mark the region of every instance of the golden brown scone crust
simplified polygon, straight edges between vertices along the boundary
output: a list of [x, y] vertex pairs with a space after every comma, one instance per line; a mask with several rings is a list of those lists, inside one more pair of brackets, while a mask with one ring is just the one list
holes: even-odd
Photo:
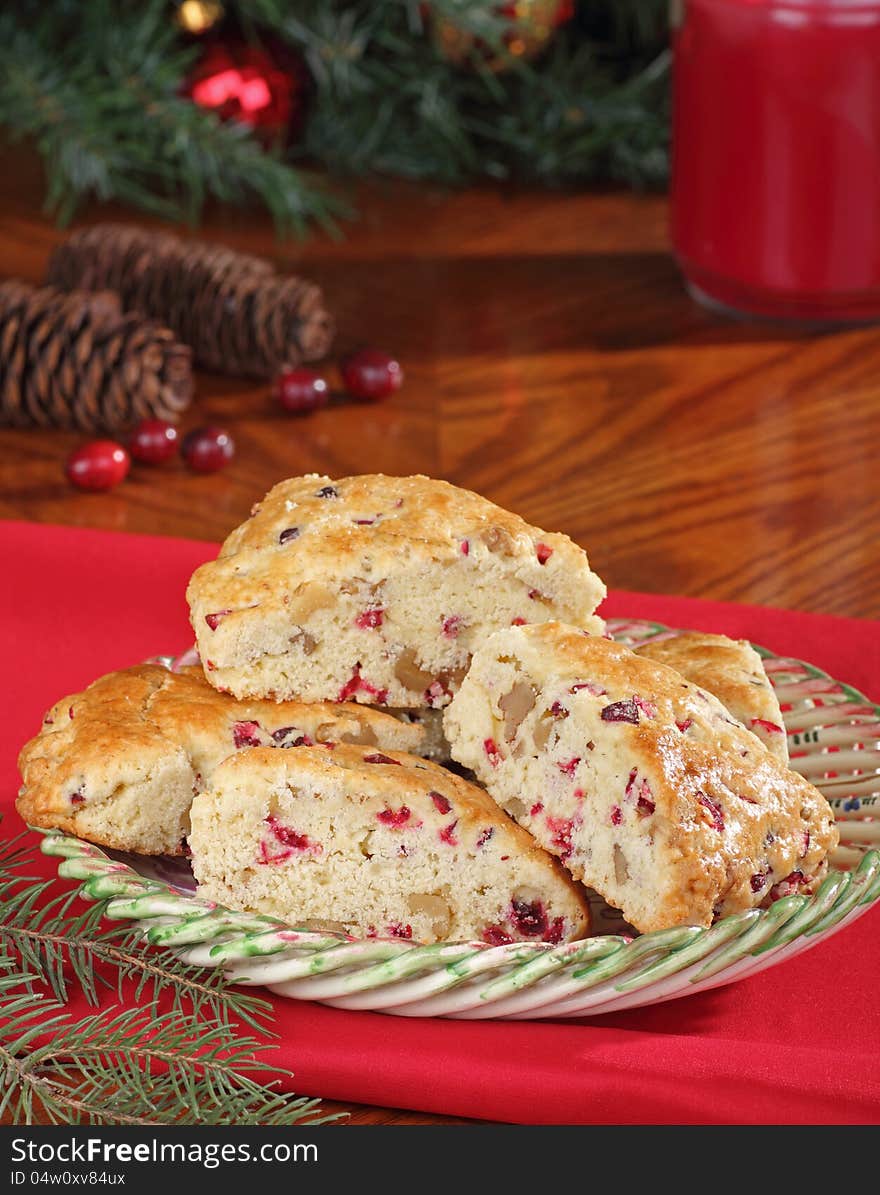
[[685, 631], [635, 647], [636, 654], [664, 664], [676, 670], [688, 680], [716, 696], [734, 717], [759, 737], [768, 749], [784, 763], [788, 762], [787, 738], [778, 701], [764, 669], [761, 657], [748, 641], [732, 639], [723, 635], [694, 631]]
[[[129, 820], [106, 816], [134, 785], [155, 798], [151, 780], [184, 784], [198, 790], [221, 761], [243, 745], [290, 745], [303, 736], [314, 742], [350, 740], [370, 745], [420, 750], [424, 732], [419, 725], [407, 725], [388, 714], [351, 703], [304, 704], [255, 701], [240, 702], [211, 688], [198, 667], [172, 672], [158, 665], [145, 664], [102, 676], [82, 692], [63, 698], [47, 712], [40, 732], [23, 747], [18, 760], [23, 782], [16, 804], [20, 815], [32, 826], [59, 829], [117, 849], [147, 851], [143, 836]], [[158, 824], [152, 837], [163, 844], [149, 853], [183, 853], [180, 835], [173, 842]], [[149, 808], [138, 811], [149, 822]]]
[[343, 699], [402, 708], [445, 706], [467, 666], [473, 646], [489, 631], [517, 622], [560, 618], [601, 632], [602, 623], [592, 615], [606, 588], [591, 571], [585, 552], [563, 534], [546, 533], [474, 493], [432, 478], [364, 475], [338, 479], [313, 475], [280, 482], [255, 506], [251, 517], [228, 536], [217, 558], [195, 570], [187, 591], [192, 624], [209, 682], [236, 694], [315, 700]]

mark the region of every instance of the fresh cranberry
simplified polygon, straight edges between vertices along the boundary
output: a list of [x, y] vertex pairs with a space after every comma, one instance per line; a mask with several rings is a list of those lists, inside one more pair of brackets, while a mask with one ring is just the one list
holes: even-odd
[[573, 845], [571, 840], [574, 827], [573, 819], [552, 817], [548, 815], [546, 819], [547, 827], [552, 836], [551, 843], [558, 853], [562, 860], [569, 858], [573, 852]]
[[377, 629], [381, 627], [383, 623], [384, 610], [381, 608], [371, 608], [364, 611], [355, 618], [355, 625], [361, 629]]
[[543, 940], [554, 945], [560, 943], [562, 939], [564, 930], [564, 918], [560, 916], [555, 918], [543, 936]]
[[575, 757], [564, 763], [558, 763], [557, 766], [562, 773], [572, 779], [577, 767], [581, 761], [581, 757]]
[[291, 828], [280, 823], [276, 817], [270, 816], [266, 821], [277, 841], [283, 845], [292, 847], [297, 850], [306, 850], [312, 845], [307, 835], [301, 834]]
[[724, 831], [725, 825], [723, 811], [718, 802], [704, 793], [700, 792], [697, 798], [699, 803], [708, 811], [713, 828], [720, 833]]
[[340, 690], [336, 701], [342, 702], [347, 701], [359, 692], [364, 692], [373, 697], [376, 704], [385, 704], [388, 694], [387, 688], [379, 689], [360, 675], [360, 663], [356, 664], [351, 677]]
[[129, 446], [130, 455], [139, 462], [151, 464], [160, 464], [168, 460], [175, 454], [178, 444], [178, 431], [174, 425], [164, 420], [142, 420], [135, 428], [132, 434]]
[[634, 694], [633, 700], [638, 709], [647, 717], [656, 718], [658, 712], [655, 704], [642, 698]]
[[649, 786], [647, 780], [643, 780], [641, 789], [636, 806], [639, 817], [647, 817], [651, 815], [655, 812], [655, 804], [650, 795], [651, 791]]
[[425, 691], [423, 695], [426, 704], [431, 708], [436, 708], [442, 703], [444, 699], [450, 697], [450, 692], [439, 680], [435, 680]]
[[202, 473], [210, 473], [224, 468], [234, 457], [235, 447], [232, 437], [223, 429], [212, 426], [196, 428], [187, 434], [181, 445], [181, 453], [187, 465], [194, 471]]
[[440, 840], [448, 845], [453, 846], [458, 845], [458, 840], [453, 835], [458, 823], [458, 818], [449, 825], [439, 831]]
[[606, 694], [607, 690], [603, 687], [593, 682], [578, 682], [571, 686], [569, 693], [574, 694], [584, 689], [594, 696], [601, 696]]
[[456, 638], [461, 630], [463, 619], [461, 615], [453, 615], [443, 619], [441, 630], [443, 635], [448, 638]]
[[475, 844], [475, 848], [478, 849], [482, 848], [492, 837], [494, 833], [494, 827], [487, 827], [482, 830], [477, 839]]
[[527, 937], [543, 936], [549, 929], [546, 912], [543, 905], [540, 901], [528, 903], [514, 899], [512, 902], [510, 919], [520, 934]]
[[85, 796], [80, 790], [71, 794], [70, 799], [71, 804], [75, 806], [81, 805], [85, 803]]
[[[281, 743], [298, 729], [293, 726], [288, 726], [277, 729], [271, 733], [272, 739], [277, 743]], [[304, 734], [297, 737], [296, 740], [289, 744], [291, 746], [314, 746], [312, 738]]]
[[408, 807], [404, 805], [395, 810], [386, 807], [385, 809], [376, 814], [377, 819], [383, 824], [391, 828], [400, 828], [408, 822], [411, 816], [411, 812]]
[[693, 724], [693, 719], [689, 718], [689, 717], [682, 721], [676, 721], [676, 725], [680, 732], [684, 734]]
[[771, 888], [770, 897], [771, 901], [775, 901], [784, 897], [796, 894], [800, 886], [805, 880], [804, 874], [799, 870], [795, 870], [786, 877]]
[[212, 631], [216, 629], [222, 619], [231, 612], [228, 608], [214, 613], [207, 614], [205, 617], [205, 621]]
[[536, 546], [536, 553], [538, 561], [541, 566], [545, 565], [553, 553], [553, 549], [543, 543], [538, 543]]
[[391, 936], [407, 940], [412, 938], [412, 928], [410, 924], [403, 925], [399, 923], [390, 923], [387, 928], [387, 933]]
[[550, 712], [554, 717], [563, 719], [569, 717], [569, 711], [558, 701], [556, 701], [552, 704]]
[[249, 746], [261, 746], [261, 740], [259, 733], [260, 729], [259, 723], [252, 721], [240, 721], [233, 724], [233, 734], [234, 744], [237, 749]]
[[531, 807], [529, 812], [531, 817], [536, 817], [543, 811], [544, 807], [543, 802], [539, 801], [534, 803]]
[[313, 369], [299, 367], [285, 370], [277, 378], [275, 384], [275, 396], [282, 406], [291, 413], [304, 414], [321, 408], [327, 405], [329, 398], [327, 382], [321, 374]]
[[497, 745], [493, 739], [487, 737], [483, 744], [484, 751], [491, 766], [496, 768], [501, 762], [501, 756]]
[[526, 619], [518, 616], [511, 620], [511, 626], [521, 626], [526, 625]]
[[500, 946], [512, 944], [514, 939], [499, 926], [489, 926], [483, 932], [481, 936], [482, 940], [491, 946]]
[[372, 754], [363, 756], [363, 762], [373, 764], [381, 764], [401, 766], [399, 761], [391, 758], [383, 753], [378, 752]]
[[468, 556], [470, 548], [469, 541], [466, 539], [461, 542], [460, 547], [461, 552], [464, 556]]
[[799, 858], [804, 858], [807, 854], [809, 852], [811, 840], [811, 836], [809, 831], [804, 831], [803, 836], [803, 843]]
[[633, 698], [612, 703], [602, 709], [600, 716], [604, 721], [615, 722], [626, 722], [637, 725], [639, 721], [639, 710]]
[[611, 814], [610, 816], [611, 824], [616, 826], [621, 824], [623, 819], [622, 816], [621, 806], [615, 805], [611, 809]]
[[435, 807], [439, 813], [444, 814], [449, 813], [452, 807], [450, 801], [444, 795], [432, 790], [429, 794]]
[[759, 727], [768, 733], [775, 734], [781, 734], [785, 733], [783, 727], [769, 720], [761, 718], [753, 718], [750, 725]]
[[77, 449], [68, 457], [66, 465], [66, 475], [70, 483], [79, 489], [93, 492], [109, 490], [123, 481], [128, 474], [130, 467], [129, 453], [118, 443], [108, 440], [96, 440], [84, 445]]
[[756, 893], [762, 890], [765, 886], [769, 875], [769, 871], [761, 871], [750, 876], [750, 886], [752, 891]]
[[260, 845], [260, 862], [264, 864], [274, 864], [282, 862], [293, 856], [295, 852], [308, 852], [315, 855], [320, 855], [323, 849], [320, 843], [312, 842], [308, 837], [281, 823], [275, 815], [270, 815], [264, 821], [277, 845], [275, 849], [264, 839]]
[[366, 401], [379, 401], [386, 398], [399, 389], [403, 381], [403, 374], [399, 363], [389, 355], [381, 351], [373, 349], [363, 349], [348, 356], [343, 360], [340, 367], [344, 385], [349, 394], [354, 398]]

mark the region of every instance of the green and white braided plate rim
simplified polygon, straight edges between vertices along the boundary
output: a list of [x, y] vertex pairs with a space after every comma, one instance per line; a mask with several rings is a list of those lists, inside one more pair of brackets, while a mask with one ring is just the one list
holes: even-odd
[[[234, 912], [185, 892], [156, 860], [112, 858], [96, 846], [52, 831], [42, 839], [43, 853], [61, 858], [58, 875], [79, 882], [84, 899], [108, 900], [107, 917], [138, 923], [149, 942], [170, 948], [192, 965], [223, 969], [235, 983], [264, 986], [281, 997], [318, 1001], [336, 1007], [408, 1016], [474, 1019], [532, 1019], [581, 1017], [658, 1003], [724, 985], [790, 958], [854, 921], [880, 897], [880, 820], [873, 815], [880, 805], [880, 706], [811, 665], [757, 646], [780, 702], [794, 768], [822, 790], [838, 818], [841, 843], [831, 860], [832, 870], [812, 896], [788, 895], [768, 907], [727, 916], [708, 929], [687, 926], [630, 937], [618, 914], [603, 905], [596, 909], [595, 925], [617, 931], [566, 944], [522, 943], [491, 947], [475, 941], [427, 945], [396, 939], [352, 939], [336, 933], [309, 932], [268, 917]], [[658, 623], [617, 619], [607, 623], [613, 638], [630, 645], [675, 633]]]

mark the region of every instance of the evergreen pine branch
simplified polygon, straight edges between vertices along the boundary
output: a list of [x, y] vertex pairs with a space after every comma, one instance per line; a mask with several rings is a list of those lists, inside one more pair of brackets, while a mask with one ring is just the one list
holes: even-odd
[[[307, 1117], [312, 1124], [318, 1104], [277, 1090], [278, 1080], [291, 1074], [262, 1060], [272, 1033], [264, 1023], [271, 1004], [227, 985], [221, 972], [188, 967], [169, 951], [147, 948], [137, 931], [100, 927], [106, 902], [100, 900], [80, 914], [72, 911], [77, 891], [53, 895], [54, 881], [39, 880], [25, 872], [35, 853], [18, 839], [0, 846], [0, 1116], [6, 1110], [16, 1123], [32, 1123], [38, 1112], [53, 1123], [128, 1124], [293, 1124]], [[64, 1006], [75, 989], [95, 1005], [102, 985], [121, 999], [126, 984], [133, 985], [134, 1008], [122, 1009], [116, 1004], [76, 1020]], [[245, 1021], [256, 1033], [244, 1034], [236, 1021]]]
[[0, 120], [14, 138], [33, 137], [45, 161], [48, 175], [47, 207], [63, 224], [71, 218], [82, 198], [118, 199], [168, 219], [195, 221], [208, 197], [238, 204], [255, 196], [271, 210], [280, 233], [302, 232], [311, 219], [330, 225], [346, 206], [274, 153], [267, 152], [247, 126], [222, 120], [179, 94], [194, 52], [177, 44], [177, 31], [162, 0], [127, 6], [101, 0], [79, 8], [79, 24], [73, 33], [63, 15], [64, 5], [47, 5], [43, 17], [23, 21], [21, 12], [0, 16]]
[[187, 1006], [194, 1017], [205, 1014], [226, 1024], [236, 1017], [266, 1035], [264, 1020], [272, 1005], [261, 998], [225, 984], [222, 971], [191, 968], [169, 951], [147, 950], [139, 931], [116, 925], [100, 926], [107, 901], [96, 902], [78, 914], [70, 912], [79, 895], [75, 889], [45, 900], [55, 883], [15, 874], [12, 869], [33, 855], [19, 846], [25, 835], [0, 849], [0, 949], [17, 955], [33, 980], [50, 989], [56, 1001], [67, 1003], [71, 983], [79, 988], [90, 1005], [98, 1005], [100, 988], [110, 988], [120, 999], [125, 983], [135, 981], [134, 999], [156, 1006], [161, 996], [167, 997], [175, 1011]]
[[75, 1021], [54, 998], [35, 1001], [30, 990], [37, 978], [18, 969], [13, 958], [0, 956], [0, 1007], [4, 1020], [0, 1041], [0, 1116], [6, 1111], [14, 1123], [32, 1123], [39, 1110], [53, 1123], [79, 1124], [290, 1125], [308, 1118], [310, 1124], [327, 1123], [314, 1117], [319, 1102], [277, 1091], [274, 1083], [261, 1083], [255, 1076], [262, 1073], [288, 1074], [258, 1060], [267, 1047], [254, 1037], [238, 1035], [230, 1026], [203, 1016], [195, 1020], [181, 1009], [157, 1016], [148, 1009], [104, 1010]]
[[[226, 17], [255, 41], [277, 36], [303, 56], [313, 80], [304, 132], [296, 145], [272, 153], [242, 124], [226, 122], [187, 99], [180, 90], [200, 50], [176, 26], [165, 0], [93, 0], [86, 6], [67, 0], [23, 0], [0, 17], [0, 123], [13, 137], [33, 139], [47, 164], [47, 207], [63, 222], [70, 218], [83, 198], [116, 199], [166, 218], [196, 221], [209, 197], [236, 204], [256, 199], [271, 211], [280, 233], [301, 232], [314, 221], [330, 227], [349, 211], [294, 163], [308, 160], [337, 175], [385, 174], [457, 185], [484, 177], [554, 185], [612, 178], [637, 186], [664, 183], [667, 171], [669, 70], [664, 0], [578, 0], [575, 17], [552, 35], [549, 48], [531, 64], [512, 59], [500, 74], [486, 68], [485, 53], [501, 54], [512, 20], [494, 0], [303, 0], [225, 0]], [[435, 34], [444, 21], [476, 39], [465, 62], [449, 62]]]

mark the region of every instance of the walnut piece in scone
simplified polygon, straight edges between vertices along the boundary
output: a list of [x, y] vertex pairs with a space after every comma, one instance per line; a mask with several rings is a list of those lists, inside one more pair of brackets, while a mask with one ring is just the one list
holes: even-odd
[[716, 696], [733, 716], [756, 735], [781, 762], [787, 764], [789, 759], [787, 738], [778, 700], [766, 674], [761, 657], [748, 641], [732, 639], [724, 635], [695, 631], [682, 631], [650, 641], [635, 648], [637, 654], [672, 667], [689, 681]]
[[463, 939], [498, 945], [516, 941], [559, 943], [585, 936], [590, 926], [584, 890], [480, 789], [433, 763], [405, 754], [342, 745], [283, 752], [255, 749], [231, 757], [214, 771], [209, 788], [196, 796], [192, 808], [191, 857], [200, 895], [235, 909], [273, 915], [293, 925], [339, 930], [358, 936], [398, 937], [423, 942]]
[[592, 615], [606, 588], [590, 569], [586, 553], [563, 534], [543, 532], [474, 493], [425, 477], [365, 475], [336, 480], [322, 476], [297, 477], [277, 484], [223, 544], [218, 558], [197, 568], [187, 590], [191, 619], [206, 674], [212, 685], [240, 696], [352, 701], [405, 708], [446, 706], [459, 685], [475, 646], [492, 631], [511, 625], [559, 619], [600, 632], [603, 624]]
[[402, 722], [384, 713], [350, 703], [303, 704], [250, 701], [242, 704], [208, 686], [200, 669], [189, 668], [173, 673], [158, 665], [143, 665], [103, 676], [82, 692], [60, 700], [46, 715], [39, 734], [24, 746], [18, 759], [23, 782], [16, 804], [20, 814], [30, 825], [63, 830], [98, 844], [144, 854], [182, 854], [189, 829], [189, 810], [195, 791], [207, 782], [213, 769], [227, 756], [241, 748], [262, 745], [290, 747], [317, 742], [354, 742], [384, 748], [419, 752], [427, 741], [423, 726]]
[[594, 888], [641, 932], [685, 924], [708, 926], [714, 919], [793, 892], [809, 892], [826, 871], [826, 856], [838, 841], [832, 811], [821, 794], [804, 779], [784, 766], [711, 695], [686, 681], [673, 670], [607, 640], [555, 622], [497, 632], [475, 652], [470, 670], [444, 719], [454, 759], [471, 768], [493, 797], [577, 878]]

